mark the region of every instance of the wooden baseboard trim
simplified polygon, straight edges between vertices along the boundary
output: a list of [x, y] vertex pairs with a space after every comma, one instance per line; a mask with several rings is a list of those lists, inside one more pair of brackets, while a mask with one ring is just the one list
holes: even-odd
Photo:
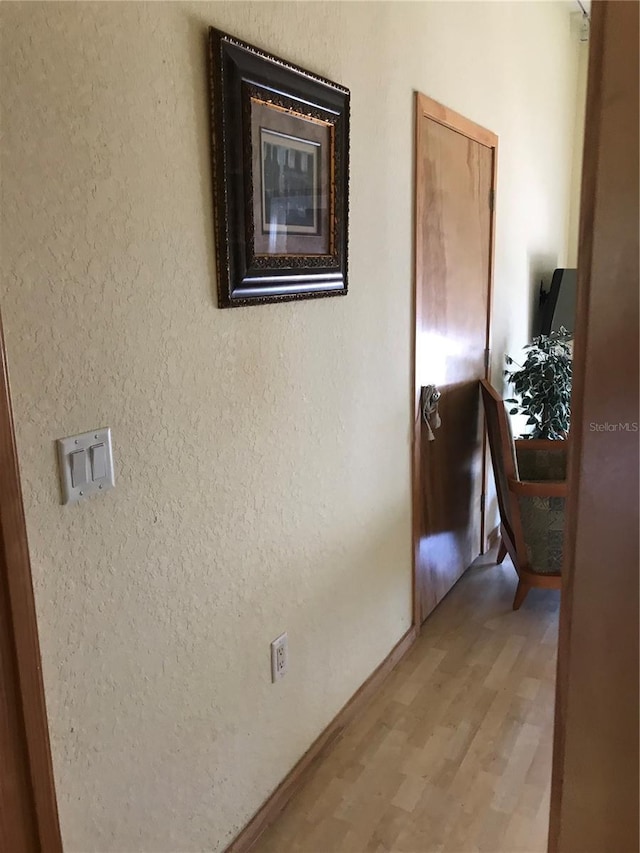
[[498, 545], [500, 540], [500, 526], [498, 525], [492, 530], [491, 530], [487, 537], [487, 551]]
[[302, 783], [310, 771], [342, 733], [348, 724], [369, 702], [378, 691], [387, 677], [414, 643], [418, 635], [416, 628], [412, 626], [381, 663], [347, 702], [248, 823], [227, 848], [226, 853], [247, 853], [262, 833], [276, 818]]

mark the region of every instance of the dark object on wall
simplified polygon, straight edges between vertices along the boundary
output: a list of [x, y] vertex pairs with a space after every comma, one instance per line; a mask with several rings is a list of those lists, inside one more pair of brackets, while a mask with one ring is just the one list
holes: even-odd
[[562, 327], [572, 336], [575, 328], [576, 306], [577, 269], [556, 269], [553, 275], [550, 290], [546, 292], [541, 290], [540, 297], [540, 321], [538, 335], [549, 335], [553, 332], [559, 332]]
[[347, 294], [349, 90], [265, 53], [211, 27], [209, 34], [216, 247], [219, 307], [230, 307], [296, 299]]

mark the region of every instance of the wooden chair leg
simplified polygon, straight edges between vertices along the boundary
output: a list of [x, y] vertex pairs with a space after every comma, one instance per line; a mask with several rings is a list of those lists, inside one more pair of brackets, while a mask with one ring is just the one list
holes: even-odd
[[499, 547], [497, 555], [497, 564], [501, 564], [505, 558], [507, 554], [507, 550], [503, 539], [501, 537]]
[[520, 608], [526, 597], [530, 588], [530, 586], [521, 580], [519, 580], [514, 599], [513, 604], [513, 610], [517, 610]]

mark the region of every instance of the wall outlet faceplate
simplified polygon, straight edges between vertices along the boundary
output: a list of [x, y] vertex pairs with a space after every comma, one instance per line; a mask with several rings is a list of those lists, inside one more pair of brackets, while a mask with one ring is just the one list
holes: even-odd
[[288, 668], [288, 637], [286, 631], [271, 642], [271, 669], [272, 683], [284, 677]]

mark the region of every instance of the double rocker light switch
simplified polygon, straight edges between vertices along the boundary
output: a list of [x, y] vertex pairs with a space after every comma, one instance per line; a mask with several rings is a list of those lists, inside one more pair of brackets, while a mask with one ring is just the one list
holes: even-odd
[[113, 463], [110, 428], [105, 428], [57, 440], [63, 500], [65, 504], [74, 502], [90, 494], [111, 489], [114, 485]]
[[108, 467], [107, 463], [106, 446], [103, 442], [90, 447], [90, 464], [92, 481], [100, 480], [106, 477]]
[[71, 471], [71, 482], [73, 488], [78, 488], [87, 484], [86, 458], [87, 454], [85, 450], [76, 450], [69, 455]]

